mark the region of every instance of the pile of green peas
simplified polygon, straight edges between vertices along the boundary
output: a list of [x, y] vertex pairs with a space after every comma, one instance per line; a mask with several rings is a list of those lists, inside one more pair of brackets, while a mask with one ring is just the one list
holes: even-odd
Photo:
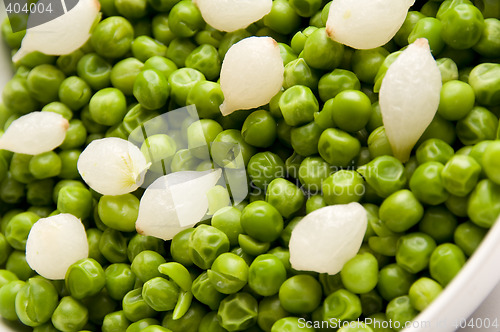
[[[86, 44], [71, 54], [55, 57], [33, 52], [16, 64], [14, 78], [5, 86], [0, 104], [0, 133], [19, 117], [33, 111], [59, 112], [70, 124], [64, 143], [53, 151], [31, 156], [0, 150], [0, 316], [14, 322], [19, 321], [37, 331], [82, 331], [125, 332], [321, 331], [331, 329], [324, 322], [371, 318], [371, 322], [392, 321], [391, 328], [361, 323], [338, 331], [388, 332], [401, 329], [438, 296], [474, 252], [500, 213], [500, 5], [497, 0], [442, 0], [416, 1], [395, 37], [385, 46], [370, 50], [354, 50], [330, 40], [324, 31], [330, 3], [325, 0], [273, 0], [271, 13], [245, 29], [225, 34], [207, 25], [191, 0], [100, 0], [103, 17]], [[232, 150], [236, 145], [248, 177], [249, 196], [241, 203], [220, 209], [209, 219], [167, 241], [134, 232], [142, 189], [121, 196], [98, 195], [83, 182], [76, 167], [80, 152], [93, 140], [111, 136], [127, 139], [138, 126], [158, 116], [193, 103], [201, 120], [185, 119], [147, 140], [142, 149], [148, 161], [163, 160], [152, 165], [151, 172], [212, 169], [212, 164], [236, 168]], [[441, 98], [436, 116], [415, 147], [410, 160], [403, 164], [394, 158], [384, 130], [377, 94], [385, 72], [404, 47], [418, 38], [427, 38], [442, 75]], [[368, 227], [360, 250], [336, 276], [292, 269], [288, 247], [293, 228], [308, 213], [328, 205], [361, 202], [368, 213]], [[285, 67], [283, 89], [267, 105], [222, 117], [218, 109], [224, 98], [218, 81], [222, 60], [232, 44], [252, 35], [273, 37], [278, 42]], [[48, 280], [36, 274], [25, 261], [26, 236], [38, 218], [68, 212], [83, 220], [87, 234], [90, 256], [69, 267], [65, 280]], [[7, 20], [1, 24], [2, 38], [14, 52], [19, 47], [25, 32], [13, 33]]]

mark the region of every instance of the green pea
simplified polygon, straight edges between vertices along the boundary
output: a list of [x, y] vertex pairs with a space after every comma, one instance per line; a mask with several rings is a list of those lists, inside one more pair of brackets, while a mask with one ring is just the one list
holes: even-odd
[[130, 49], [134, 34], [133, 28], [129, 21], [122, 17], [117, 16], [113, 16], [105, 19], [99, 23], [93, 32], [90, 41], [93, 47], [98, 54], [106, 58], [119, 58], [125, 55]]
[[330, 99], [324, 103], [323, 107], [319, 113], [314, 113], [314, 121], [317, 126], [319, 126], [320, 129], [324, 130], [326, 129], [335, 127], [335, 123], [334, 123], [332, 115], [333, 109], [333, 102], [334, 98]]
[[469, 221], [461, 224], [454, 230], [453, 238], [456, 245], [458, 245], [467, 256], [471, 256], [480, 244], [486, 235], [487, 231], [486, 229], [480, 227]]
[[69, 54], [59, 56], [56, 61], [56, 66], [66, 75], [72, 75], [76, 74], [77, 69], [77, 65], [79, 61], [85, 54], [82, 50], [79, 49]]
[[149, 332], [171, 332], [171, 330], [164, 327], [160, 325], [150, 325], [143, 329], [142, 331]]
[[[240, 234], [238, 237], [238, 243], [242, 252], [250, 256], [257, 256], [265, 253], [269, 250], [270, 246], [270, 242], [263, 242], [256, 239], [248, 235], [244, 234]], [[259, 199], [254, 201], [260, 201]]]
[[115, 196], [105, 195], [100, 198], [98, 205], [98, 211], [101, 221], [107, 226], [120, 231], [131, 232], [135, 230], [135, 222], [137, 218], [139, 209], [139, 199], [130, 194], [129, 194]]
[[285, 160], [285, 164], [287, 175], [295, 179], [298, 179], [300, 165], [305, 158], [295, 152], [294, 152]]
[[340, 289], [328, 295], [324, 301], [322, 311], [322, 319], [327, 321], [336, 322], [346, 320], [355, 320], [361, 315], [362, 311], [361, 302], [358, 296], [345, 289]]
[[335, 69], [331, 72], [326, 74], [321, 77], [318, 83], [318, 88], [320, 97], [323, 102], [326, 102], [330, 99], [335, 97], [341, 92], [345, 90], [360, 90], [360, 82], [357, 76], [352, 72], [347, 70], [341, 69]]
[[429, 139], [436, 138], [442, 140], [450, 145], [454, 143], [456, 136], [454, 125], [453, 123], [444, 119], [438, 114], [436, 114], [430, 125], [429, 125], [424, 133], [419, 140], [416, 145], [418, 146], [422, 142]]
[[441, 34], [444, 41], [453, 48], [460, 49], [470, 48], [479, 41], [484, 27], [484, 19], [482, 14], [479, 9], [470, 4], [461, 4], [451, 7], [441, 16], [442, 30]]
[[247, 167], [247, 172], [252, 182], [257, 188], [264, 189], [268, 186], [271, 181], [277, 178], [284, 177], [285, 175], [285, 166], [283, 162], [279, 156], [271, 152], [267, 151], [265, 152], [261, 152], [256, 154], [251, 157]]
[[266, 193], [266, 201], [275, 207], [280, 213], [283, 217], [288, 218], [296, 212], [303, 206], [305, 199], [303, 192], [294, 184], [286, 179], [276, 178], [270, 182], [267, 188]]
[[341, 204], [347, 204], [353, 202], [358, 202], [363, 197], [365, 190], [363, 177], [358, 173], [351, 170], [340, 170], [331, 175], [323, 182], [322, 189], [325, 201], [328, 205]]
[[296, 317], [284, 317], [275, 321], [270, 330], [270, 332], [277, 332], [281, 331], [294, 332], [304, 331], [308, 332], [315, 331], [315, 329], [306, 324], [300, 319]]
[[387, 137], [384, 126], [380, 126], [371, 132], [368, 138], [367, 142], [370, 155], [374, 158], [386, 155], [391, 157], [393, 154], [392, 149]]
[[15, 77], [7, 82], [2, 92], [2, 99], [4, 104], [6, 108], [15, 113], [20, 114], [27, 114], [34, 111], [38, 108], [38, 102], [32, 97], [28, 88], [27, 80], [23, 78]]
[[146, 302], [142, 295], [143, 287], [129, 291], [124, 297], [122, 303], [123, 311], [125, 316], [129, 321], [134, 322], [142, 319], [154, 317], [156, 313]]
[[359, 153], [361, 146], [359, 140], [345, 132], [341, 130], [333, 128], [329, 128], [324, 130], [320, 137], [318, 144], [318, 149], [319, 153], [324, 160], [333, 166], [340, 167], [347, 167]]
[[32, 327], [36, 327], [49, 321], [57, 306], [58, 302], [58, 295], [56, 290], [52, 283], [45, 279], [40, 277], [35, 277], [29, 279], [17, 294], [15, 301], [15, 311], [20, 321], [24, 324]]
[[102, 254], [109, 262], [114, 263], [121, 263], [127, 261], [127, 240], [123, 234], [118, 231], [111, 228], [106, 228], [103, 232], [99, 244], [99, 249]]
[[21, 280], [27, 280], [35, 274], [35, 273], [30, 267], [26, 260], [26, 256], [24, 251], [20, 251], [14, 250], [7, 259], [5, 269], [13, 273]]
[[179, 288], [174, 282], [161, 277], [156, 277], [151, 279], [144, 283], [142, 290], [142, 296], [144, 300], [150, 307], [156, 311], [168, 311], [173, 309], [177, 303], [177, 299], [179, 295]]
[[132, 271], [130, 265], [121, 263], [111, 264], [105, 269], [106, 288], [110, 297], [115, 300], [121, 301], [126, 294], [134, 288], [135, 281], [136, 279], [135, 275]]
[[179, 262], [185, 266], [189, 266], [193, 264], [193, 262], [190, 257], [189, 252], [189, 239], [194, 229], [190, 228], [180, 232], [173, 237], [170, 248], [170, 252], [175, 261]]
[[131, 47], [132, 53], [136, 59], [142, 62], [146, 61], [150, 58], [156, 56], [160, 56], [162, 57], [166, 55], [167, 47], [162, 43], [150, 37], [146, 36], [139, 36], [132, 41]]
[[395, 158], [391, 156], [380, 156], [375, 158], [367, 164], [360, 167], [357, 171], [363, 176], [366, 181], [375, 191], [380, 197], [387, 197], [399, 190], [403, 189], [407, 181], [407, 175], [403, 164]]
[[353, 71], [360, 81], [370, 84], [374, 84], [376, 76], [385, 59], [389, 54], [387, 50], [382, 47], [372, 49], [368, 50], [355, 50], [352, 56], [351, 63]]
[[187, 129], [187, 133], [188, 147], [194, 156], [200, 159], [205, 159], [209, 158], [209, 151], [211, 146], [217, 135], [223, 131], [223, 129], [221, 125], [215, 121], [210, 119], [203, 119], [192, 123]]
[[[158, 41], [168, 46], [170, 42], [176, 38], [176, 36], [171, 30], [169, 26], [168, 19], [168, 13], [159, 13], [153, 17], [152, 22], [152, 36]], [[156, 3], [163, 1], [161, 0], [149, 0], [149, 2], [153, 3], [152, 6], [154, 7]], [[179, 1], [175, 0], [172, 6]], [[171, 0], [166, 0], [169, 1]]]
[[247, 143], [257, 147], [268, 147], [273, 144], [276, 137], [276, 123], [272, 116], [271, 116], [269, 112], [262, 110], [258, 110], [249, 115], [245, 121], [242, 128], [242, 137]]
[[94, 296], [81, 300], [82, 304], [88, 309], [88, 316], [89, 322], [94, 324], [101, 325], [103, 324], [104, 317], [108, 314], [114, 312], [118, 306], [117, 302], [110, 297], [105, 288], [101, 292]]
[[[12, 251], [12, 249], [3, 233], [0, 233], [0, 264], [4, 264], [7, 260], [9, 256]], [[0, 281], [0, 289], [2, 285], [2, 284]]]
[[392, 194], [386, 198], [380, 207], [380, 218], [389, 229], [395, 232], [400, 232], [408, 230], [419, 222], [423, 215], [424, 209], [415, 196], [411, 191], [404, 189]]
[[0, 198], [3, 202], [13, 204], [19, 203], [25, 196], [25, 186], [21, 182], [14, 180], [9, 172], [7, 177], [0, 183]]
[[0, 288], [9, 283], [12, 281], [19, 280], [17, 276], [12, 272], [8, 270], [4, 269], [0, 269]]
[[147, 13], [147, 0], [118, 0], [114, 2], [117, 11], [126, 18], [130, 20], [143, 18]]
[[411, 303], [410, 297], [406, 295], [395, 298], [388, 303], [386, 310], [386, 314], [388, 319], [401, 327], [405, 326], [417, 316], [418, 311], [414, 309]]
[[266, 26], [279, 33], [286, 35], [296, 31], [299, 27], [301, 21], [299, 15], [295, 11], [292, 5], [287, 1], [280, 0], [273, 2], [270, 12], [264, 17], [263, 22]]
[[29, 53], [25, 56], [19, 61], [19, 65], [26, 67], [31, 69], [39, 65], [44, 64], [54, 64], [56, 60], [55, 56], [48, 55], [38, 51], [34, 51]]
[[211, 223], [212, 226], [224, 232], [228, 238], [232, 246], [238, 243], [238, 235], [244, 232], [240, 222], [241, 215], [241, 211], [234, 207], [225, 207], [220, 209], [212, 216]]
[[25, 283], [24, 281], [17, 280], [13, 280], [0, 288], [0, 315], [5, 319], [13, 321], [18, 320], [18, 317], [15, 310], [15, 301], [17, 293], [24, 287]]
[[195, 69], [189, 68], [180, 68], [172, 73], [168, 78], [168, 83], [170, 84], [171, 92], [172, 97], [175, 102], [180, 105], [186, 105], [187, 96], [195, 84], [201, 81], [205, 81], [205, 76], [199, 71]]
[[109, 86], [112, 67], [110, 63], [95, 53], [90, 53], [83, 56], [79, 61], [77, 65], [77, 71], [78, 75], [86, 81], [92, 89], [99, 90]]
[[165, 78], [169, 77], [171, 73], [178, 69], [177, 65], [171, 60], [165, 57], [161, 56], [152, 56], [145, 61], [143, 69], [154, 69], [163, 74]]
[[14, 27], [15, 32], [13, 31], [13, 27], [11, 24], [10, 20], [6, 17], [3, 21], [1, 25], [1, 34], [3, 38], [7, 43], [11, 49], [18, 49], [21, 45], [22, 40], [25, 35], [26, 31], [22, 29], [18, 30]]
[[26, 80], [27, 86], [33, 97], [37, 100], [45, 104], [52, 102], [57, 100], [59, 87], [64, 79], [66, 78], [63, 72], [53, 65], [45, 64], [37, 66], [31, 70]]
[[153, 318], [147, 318], [140, 320], [133, 323], [129, 325], [129, 326], [126, 330], [126, 332], [139, 332], [143, 331], [146, 327], [153, 325], [157, 325], [159, 324], [158, 320], [157, 320]]
[[189, 1], [184, 0], [179, 2], [170, 10], [169, 17], [169, 26], [172, 32], [176, 35], [183, 38], [191, 37], [195, 35], [197, 31], [203, 28], [205, 23], [197, 6]]
[[[458, 137], [463, 144], [470, 145], [476, 144], [482, 141], [495, 139], [498, 125], [498, 118], [491, 112], [483, 107], [476, 106], [463, 118], [456, 123], [456, 132]], [[476, 97], [478, 96], [476, 92]]]
[[212, 226], [204, 225], [199, 225], [191, 234], [189, 240], [189, 255], [192, 261], [199, 267], [204, 269], [208, 269], [219, 255], [225, 252], [229, 251], [229, 240], [225, 233]]
[[302, 85], [295, 85], [284, 92], [281, 96], [279, 102], [279, 108], [280, 108], [286, 123], [291, 126], [295, 126], [311, 122], [314, 118], [314, 113], [319, 111], [319, 105], [317, 100], [310, 88]]
[[465, 263], [466, 259], [464, 253], [457, 245], [449, 243], [444, 243], [435, 248], [430, 258], [429, 269], [432, 278], [436, 280], [444, 287], [450, 282], [459, 271]]
[[483, 167], [484, 171], [488, 178], [497, 184], [500, 184], [500, 178], [498, 174], [499, 173], [494, 170], [497, 169], [500, 162], [500, 145], [498, 141], [494, 141], [487, 145], [483, 155], [482, 162]]
[[375, 257], [369, 253], [362, 253], [364, 254], [359, 254], [347, 261], [343, 267], [340, 273], [343, 285], [350, 291], [357, 294], [366, 293], [374, 289], [378, 281], [378, 263]]
[[455, 216], [449, 211], [443, 207], [433, 207], [426, 210], [422, 219], [419, 225], [419, 230], [431, 236], [435, 239], [437, 243], [441, 243], [449, 241], [453, 238], [453, 235], [457, 226], [457, 220]]
[[285, 310], [291, 313], [301, 314], [313, 312], [320, 304], [322, 292], [320, 283], [313, 277], [309, 275], [302, 274], [293, 276], [282, 283], [279, 292], [279, 298], [282, 305]]
[[332, 40], [327, 34], [325, 28], [319, 28], [308, 37], [304, 45], [303, 56], [308, 65], [314, 68], [325, 70], [332, 70], [339, 66], [343, 56], [344, 51], [344, 47], [343, 45]]
[[444, 165], [453, 156], [454, 152], [453, 148], [449, 144], [439, 139], [429, 139], [420, 144], [416, 152], [416, 157], [419, 164], [422, 164], [431, 161], [438, 162]]
[[18, 181], [26, 184], [34, 180], [33, 176], [29, 170], [29, 163], [33, 156], [25, 154], [18, 153], [14, 153], [10, 162], [9, 170], [13, 178]]
[[110, 74], [110, 80], [112, 85], [126, 95], [132, 95], [134, 82], [136, 78], [141, 71], [145, 66], [145, 64], [135, 58], [126, 58], [116, 63], [112, 68]]
[[448, 58], [440, 58], [436, 60], [436, 62], [441, 73], [442, 81], [443, 84], [449, 81], [456, 80], [458, 79], [458, 68], [456, 64], [452, 59]]
[[441, 90], [440, 101], [438, 109], [438, 112], [444, 119], [453, 121], [462, 119], [471, 111], [474, 105], [475, 99], [474, 91], [469, 84], [456, 80], [452, 80], [444, 83]]
[[496, 184], [490, 180], [486, 179], [480, 181], [471, 193], [468, 203], [467, 209], [467, 213], [473, 223], [481, 227], [488, 228], [492, 226], [500, 212], [500, 204], [498, 204], [498, 197], [500, 197], [500, 185]]
[[59, 147], [62, 149], [73, 149], [82, 147], [85, 144], [87, 136], [87, 131], [82, 121], [76, 119], [72, 119], [74, 120], [70, 120], [68, 129], [66, 132], [66, 136], [63, 142]]
[[215, 259], [211, 268], [207, 272], [208, 278], [218, 292], [225, 294], [232, 294], [236, 293], [246, 285], [249, 275], [249, 271], [248, 266], [244, 260], [244, 259], [232, 253], [223, 253]]
[[270, 296], [278, 293], [282, 284], [286, 281], [286, 269], [280, 260], [275, 256], [271, 254], [263, 254], [265, 255], [260, 255], [254, 260], [250, 266], [248, 278], [248, 282], [251, 289], [258, 294], [264, 296]]
[[131, 269], [137, 278], [143, 282], [145, 282], [155, 277], [160, 277], [161, 273], [158, 271], [158, 267], [162, 264], [166, 262], [165, 258], [164, 258], [158, 253], [154, 251], [150, 250], [144, 250], [136, 255], [131, 264]]
[[222, 327], [229, 331], [234, 331], [243, 330], [255, 324], [257, 320], [258, 312], [258, 302], [253, 296], [245, 292], [241, 292], [231, 295], [222, 300], [218, 310], [217, 316]]
[[409, 291], [409, 295], [410, 301], [412, 305], [415, 309], [419, 311], [423, 311], [441, 292], [443, 288], [435, 281], [431, 279], [426, 277], [422, 277], [415, 282], [411, 287]]
[[152, 163], [150, 170], [158, 173], [167, 174], [174, 155], [175, 155], [177, 148], [176, 143], [173, 138], [167, 135], [163, 134], [157, 134], [148, 137], [143, 143], [141, 147], [141, 151], [145, 156], [147, 161]]
[[25, 250], [27, 239], [30, 231], [34, 224], [39, 220], [39, 216], [34, 213], [30, 212], [23, 212], [16, 215], [9, 221], [5, 230], [5, 237], [7, 241], [11, 247], [17, 250]]
[[326, 206], [326, 203], [323, 197], [324, 196], [322, 196], [318, 194], [310, 195], [306, 202], [306, 212], [307, 214], [311, 213], [311, 212]]
[[411, 273], [418, 273], [428, 266], [431, 255], [436, 247], [436, 244], [433, 238], [426, 234], [417, 232], [402, 236], [398, 242], [396, 257], [396, 263], [406, 270]]
[[142, 107], [152, 110], [161, 108], [165, 105], [170, 94], [169, 83], [163, 74], [154, 69], [145, 69], [136, 76], [133, 87], [133, 93], [137, 100], [138, 100]]
[[[278, 295], [273, 295], [275, 296], [266, 297], [259, 302], [257, 323], [260, 328], [265, 331], [272, 331], [272, 328], [275, 323], [283, 318], [287, 317], [290, 314], [284, 310], [280, 303]], [[282, 331], [283, 329], [279, 330]]]
[[91, 192], [87, 189], [78, 187], [66, 186], [61, 188], [58, 194], [57, 205], [57, 209], [62, 213], [70, 213], [79, 218], [84, 219], [90, 216], [92, 209], [92, 204], [93, 204]]
[[397, 32], [394, 37], [396, 44], [402, 47], [408, 45], [408, 37], [414, 28], [418, 21], [427, 16], [418, 11], [409, 11], [407, 14], [402, 26]]
[[292, 147], [297, 154], [304, 156], [308, 156], [319, 153], [317, 147], [320, 136], [323, 130], [320, 125], [317, 124], [316, 120], [305, 125], [291, 129], [290, 134], [290, 142]]
[[198, 331], [199, 326], [203, 318], [206, 314], [206, 310], [204, 306], [194, 301], [191, 304], [191, 305], [185, 314], [180, 318], [174, 320], [174, 313], [170, 312], [166, 314], [162, 322], [162, 326], [173, 331], [179, 331], [194, 332]]
[[473, 190], [479, 178], [481, 167], [472, 157], [464, 155], [455, 155], [448, 161], [442, 171], [442, 183], [446, 190], [452, 194], [458, 196], [466, 196]]
[[346, 131], [353, 132], [360, 130], [365, 127], [369, 120], [371, 115], [372, 109], [370, 100], [363, 92], [355, 90], [344, 90], [336, 95], [331, 106], [333, 107], [332, 115], [334, 123], [341, 129]]
[[[474, 50], [481, 55], [490, 58], [494, 58], [500, 56], [500, 45], [496, 37], [500, 32], [500, 20], [493, 18], [488, 18], [484, 20], [485, 25], [479, 40], [473, 47]], [[483, 15], [485, 14], [483, 11]]]
[[131, 323], [127, 318], [123, 310], [121, 310], [106, 315], [103, 320], [102, 326], [101, 328], [103, 332], [114, 332], [125, 331], [127, 328]]
[[192, 68], [197, 70], [201, 72], [208, 80], [216, 80], [219, 76], [221, 65], [221, 61], [217, 50], [214, 46], [207, 44], [203, 44], [198, 47], [191, 52], [185, 61], [186, 67]]
[[74, 111], [78, 110], [84, 106], [90, 101], [92, 94], [90, 86], [82, 79], [76, 76], [70, 76], [63, 81], [60, 86], [58, 92], [59, 100], [67, 106]]
[[88, 258], [77, 261], [69, 267], [66, 273], [65, 281], [67, 289], [70, 291], [72, 297], [76, 299], [81, 299], [98, 294], [105, 285], [106, 281], [104, 271], [99, 263], [93, 259]]
[[83, 329], [88, 320], [88, 309], [81, 303], [75, 299], [70, 296], [66, 296], [61, 299], [53, 314], [51, 320], [55, 328], [62, 331], [79, 330]]
[[419, 20], [415, 25], [408, 37], [408, 43], [412, 43], [419, 38], [425, 38], [428, 40], [431, 51], [435, 57], [437, 55], [441, 52], [445, 45], [442, 35], [442, 25], [441, 21], [433, 17], [426, 17]]
[[258, 201], [248, 204], [243, 210], [241, 216], [241, 225], [244, 231], [249, 235], [262, 242], [271, 242], [277, 239], [283, 229], [283, 218], [277, 209], [272, 205], [263, 201]]
[[469, 77], [469, 83], [472, 87], [479, 103], [486, 106], [494, 106], [500, 104], [500, 100], [497, 95], [500, 87], [500, 82], [498, 78], [498, 73], [500, 70], [500, 65], [492, 63], [482, 63], [473, 68]]
[[180, 68], [185, 66], [185, 62], [190, 53], [197, 47], [190, 39], [184, 38], [174, 38], [169, 44], [167, 50], [166, 57], [173, 61], [176, 65]]
[[448, 193], [443, 182], [442, 176], [442, 172], [444, 168], [443, 164], [433, 161], [422, 163], [414, 172], [409, 183], [410, 189], [418, 200], [424, 203], [432, 205], [438, 205], [445, 202], [448, 198]]
[[313, 90], [317, 90], [319, 78], [319, 74], [317, 70], [310, 68], [303, 58], [299, 58], [288, 62], [285, 66], [283, 88], [288, 89], [296, 85], [302, 85], [307, 87]]
[[221, 88], [219, 83], [208, 81], [203, 80], [198, 82], [192, 87], [187, 96], [186, 103], [188, 105], [194, 104], [200, 118], [207, 118], [211, 119], [215, 118], [220, 115], [219, 107], [222, 103], [224, 99]]
[[193, 282], [192, 287], [192, 291], [195, 298], [202, 303], [210, 307], [210, 309], [215, 310], [218, 308], [220, 303], [225, 296], [225, 295], [221, 293], [216, 290], [214, 284], [210, 280], [208, 276], [207, 272], [202, 272]]
[[300, 165], [298, 173], [299, 180], [306, 190], [312, 193], [318, 193], [321, 189], [322, 184], [331, 173], [332, 171], [330, 168], [329, 164], [325, 162], [322, 158], [318, 157], [308, 157], [303, 160]]

